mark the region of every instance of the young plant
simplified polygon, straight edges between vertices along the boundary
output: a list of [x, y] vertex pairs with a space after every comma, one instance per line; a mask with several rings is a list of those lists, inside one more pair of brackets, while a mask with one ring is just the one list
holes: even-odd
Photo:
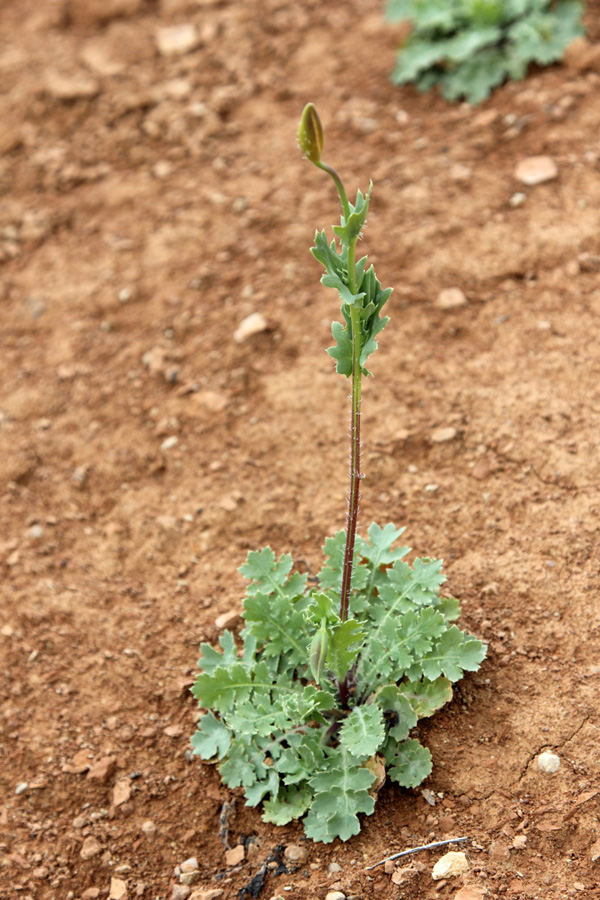
[[297, 135], [304, 155], [333, 179], [341, 201], [342, 215], [331, 242], [318, 230], [312, 253], [325, 268], [322, 283], [339, 291], [343, 321], [331, 325], [335, 343], [328, 351], [339, 373], [351, 380], [351, 469], [346, 530], [324, 541], [325, 562], [314, 587], [307, 584], [307, 575], [292, 571], [291, 555], [276, 557], [270, 547], [250, 553], [240, 571], [248, 582], [239, 650], [232, 632], [224, 631], [218, 649], [201, 644], [200, 673], [191, 691], [205, 710], [192, 741], [193, 751], [203, 759], [217, 761], [222, 780], [231, 788], [243, 787], [248, 806], [262, 804], [264, 820], [281, 826], [302, 816], [306, 835], [316, 841], [347, 840], [360, 831], [359, 813], [371, 814], [385, 773], [403, 787], [416, 787], [432, 770], [431, 754], [411, 733], [420, 718], [430, 716], [452, 698], [452, 685], [467, 671], [477, 671], [487, 648], [453, 624], [460, 612], [456, 599], [441, 596], [441, 562], [427, 558], [404, 561], [410, 548], [396, 545], [404, 529], [372, 524], [365, 539], [356, 534], [360, 488], [360, 428], [361, 384], [368, 358], [377, 348], [376, 337], [389, 320], [380, 314], [392, 290], [383, 289], [366, 257], [356, 260], [356, 245], [365, 224], [371, 194], [358, 191], [355, 205], [349, 202], [339, 175], [322, 161], [323, 133], [314, 105], [306, 105]]
[[473, 105], [487, 98], [493, 89], [507, 79], [519, 80], [525, 77], [530, 64], [549, 65], [561, 59], [568, 44], [583, 31], [582, 20], [583, 4], [577, 0], [447, 0], [443, 4], [437, 0], [388, 0], [386, 15], [388, 21], [410, 21], [413, 30], [399, 52], [391, 80], [398, 84], [414, 82], [419, 90], [426, 91], [438, 84], [445, 99], [458, 100], [464, 96]]

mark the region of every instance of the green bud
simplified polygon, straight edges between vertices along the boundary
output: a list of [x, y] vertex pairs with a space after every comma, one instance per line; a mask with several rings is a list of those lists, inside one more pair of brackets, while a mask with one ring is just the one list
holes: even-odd
[[329, 636], [328, 636], [326, 619], [322, 619], [321, 624], [312, 641], [309, 652], [309, 664], [314, 679], [317, 684], [320, 684], [323, 671], [325, 667], [329, 644]]
[[315, 107], [313, 103], [308, 103], [304, 108], [298, 130], [298, 141], [299, 147], [306, 158], [317, 165], [320, 162], [324, 143], [322, 126]]

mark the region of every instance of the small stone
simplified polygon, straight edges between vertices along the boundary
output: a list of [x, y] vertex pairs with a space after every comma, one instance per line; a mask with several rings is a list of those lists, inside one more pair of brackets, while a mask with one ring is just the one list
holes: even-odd
[[509, 205], [514, 208], [516, 208], [524, 204], [527, 198], [526, 194], [522, 192], [516, 192], [510, 197], [509, 201]]
[[452, 310], [460, 308], [467, 305], [468, 301], [462, 290], [456, 287], [453, 287], [442, 290], [439, 294], [435, 302], [436, 307], [443, 310]]
[[113, 757], [104, 757], [92, 763], [89, 769], [87, 777], [92, 780], [96, 780], [102, 783], [106, 783], [114, 773], [116, 766], [116, 759]]
[[99, 83], [95, 80], [85, 75], [80, 75], [70, 78], [59, 75], [56, 73], [49, 73], [46, 79], [46, 87], [49, 93], [56, 99], [64, 101], [73, 101], [79, 99], [88, 99], [94, 97], [99, 93], [100, 89]]
[[525, 849], [527, 842], [527, 836], [522, 834], [516, 836], [513, 840], [511, 845], [513, 849], [520, 850]]
[[227, 395], [213, 390], [203, 390], [198, 392], [195, 396], [197, 402], [211, 412], [219, 412], [226, 408], [229, 401]]
[[489, 858], [491, 862], [497, 865], [498, 864], [506, 862], [510, 859], [510, 851], [507, 845], [501, 841], [493, 841], [489, 850]]
[[154, 835], [157, 830], [156, 824], [151, 820], [145, 820], [141, 827], [141, 831], [147, 836]]
[[470, 181], [472, 174], [472, 169], [466, 165], [460, 164], [454, 164], [450, 170], [450, 178], [454, 181], [461, 183]]
[[386, 859], [384, 865], [384, 874], [392, 875], [396, 867], [395, 860], [390, 859]]
[[326, 895], [325, 900], [346, 900], [346, 895], [342, 891], [336, 890], [332, 890], [334, 891], [329, 891]]
[[309, 852], [306, 848], [296, 844], [290, 844], [285, 848], [284, 857], [287, 861], [298, 863], [305, 863], [309, 857]]
[[241, 610], [231, 610], [224, 613], [217, 617], [214, 624], [217, 629], [221, 630], [229, 628], [235, 625], [241, 614]]
[[83, 465], [76, 467], [72, 474], [71, 479], [74, 486], [80, 489], [85, 486], [89, 476], [90, 467], [87, 465]]
[[446, 427], [441, 427], [432, 432], [431, 437], [431, 441], [434, 443], [441, 443], [453, 440], [457, 434], [456, 428], [450, 426]]
[[483, 900], [487, 892], [487, 891], [484, 887], [468, 885], [461, 888], [454, 896], [454, 900]]
[[156, 36], [156, 42], [159, 53], [165, 57], [177, 56], [186, 54], [196, 49], [200, 42], [200, 37], [195, 25], [188, 23], [178, 25], [165, 27], [158, 29]]
[[80, 857], [85, 860], [91, 859], [99, 853], [101, 852], [102, 848], [99, 842], [93, 837], [87, 837], [84, 841], [80, 851]]
[[42, 538], [44, 534], [44, 528], [39, 524], [35, 524], [29, 528], [27, 533], [30, 538], [34, 540], [38, 540]]
[[26, 792], [29, 786], [28, 782], [25, 781], [23, 782], [18, 783], [15, 789], [15, 793], [16, 795], [20, 795]]
[[597, 861], [600, 857], [600, 838], [590, 848], [590, 857], [593, 862]]
[[100, 895], [100, 889], [93, 887], [87, 889], [83, 892], [81, 896], [81, 900], [96, 900]]
[[47, 878], [49, 874], [49, 869], [45, 866], [40, 866], [34, 868], [31, 874], [33, 879], [39, 880], [43, 880]]
[[113, 804], [116, 808], [129, 800], [131, 795], [131, 785], [129, 781], [120, 780], [115, 783], [113, 790]]
[[109, 900], [127, 900], [127, 886], [125, 882], [118, 878], [112, 877], [110, 884]]
[[209, 889], [205, 890], [199, 889], [195, 889], [188, 900], [218, 900], [224, 896], [224, 889]]
[[163, 733], [167, 736], [172, 738], [176, 738], [182, 735], [184, 730], [182, 724], [177, 724], [168, 726], [164, 729]]
[[243, 342], [245, 339], [258, 333], [264, 332], [268, 328], [268, 324], [265, 318], [261, 313], [255, 312], [244, 318], [234, 333], [234, 340], [239, 343]]
[[164, 440], [160, 445], [160, 450], [164, 452], [168, 451], [174, 448], [179, 442], [179, 438], [175, 435], [171, 435]]
[[181, 873], [179, 877], [180, 884], [190, 886], [194, 884], [199, 880], [200, 876], [200, 872], [198, 871], [189, 872]]
[[240, 844], [225, 852], [225, 862], [228, 867], [232, 867], [240, 864], [245, 858], [245, 848]]
[[158, 160], [152, 167], [152, 175], [159, 180], [163, 180], [169, 177], [173, 171], [173, 165], [167, 160]]
[[547, 156], [537, 156], [524, 159], [517, 166], [515, 170], [515, 178], [527, 186], [532, 186], [555, 179], [558, 175], [558, 170], [556, 164], [553, 159]]
[[198, 861], [196, 857], [191, 857], [182, 862], [179, 867], [181, 873], [187, 873], [191, 872], [198, 871], [199, 867], [198, 865]]
[[469, 864], [464, 852], [450, 851], [437, 861], [432, 871], [432, 879], [437, 880], [450, 877], [455, 877], [463, 874], [469, 870]]
[[342, 871], [342, 866], [336, 862], [331, 862], [328, 866], [328, 871], [327, 869], [328, 877], [338, 873]]
[[539, 755], [537, 762], [538, 770], [544, 774], [553, 774], [559, 770], [561, 763], [560, 759], [556, 754], [549, 752], [544, 752]]
[[482, 481], [486, 479], [491, 473], [491, 469], [488, 463], [484, 460], [479, 460], [474, 466], [471, 472], [472, 477], [478, 480]]
[[174, 885], [172, 891], [171, 900], [188, 900], [191, 894], [191, 887], [184, 885]]

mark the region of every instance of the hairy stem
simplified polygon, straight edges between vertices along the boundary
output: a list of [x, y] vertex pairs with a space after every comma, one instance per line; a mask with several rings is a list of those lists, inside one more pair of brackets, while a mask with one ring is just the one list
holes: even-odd
[[353, 350], [350, 436], [351, 443], [350, 456], [350, 487], [348, 499], [348, 508], [346, 532], [346, 541], [343, 564], [340, 606], [340, 618], [343, 622], [349, 618], [349, 602], [353, 568], [354, 550], [359, 508], [361, 475], [360, 470], [360, 423], [361, 389], [362, 372], [360, 362], [361, 343], [360, 338], [360, 318], [357, 311], [351, 308], [351, 317]]

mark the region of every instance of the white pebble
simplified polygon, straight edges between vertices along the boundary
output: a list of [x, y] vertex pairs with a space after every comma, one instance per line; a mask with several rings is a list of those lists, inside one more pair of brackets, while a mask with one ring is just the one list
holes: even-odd
[[456, 287], [453, 287], [442, 290], [438, 296], [435, 303], [438, 308], [444, 310], [453, 310], [465, 306], [468, 302], [466, 297], [462, 290]]
[[438, 880], [463, 874], [469, 870], [469, 864], [465, 855], [463, 852], [450, 851], [438, 860], [432, 871], [432, 879]]
[[161, 443], [160, 447], [161, 451], [167, 451], [174, 448], [178, 443], [178, 437], [174, 435], [168, 437]]
[[551, 774], [556, 772], [559, 770], [561, 763], [560, 759], [556, 754], [549, 752], [544, 752], [539, 755], [537, 762], [539, 772], [546, 774]]
[[197, 29], [193, 24], [186, 24], [164, 27], [159, 29], [156, 35], [156, 43], [160, 54], [165, 57], [183, 55], [193, 50], [198, 46], [200, 39]]
[[268, 328], [268, 323], [261, 313], [255, 312], [243, 319], [238, 328], [234, 334], [234, 340], [239, 343], [244, 341], [248, 337], [264, 331]]
[[558, 174], [558, 169], [553, 159], [547, 156], [537, 156], [524, 159], [517, 166], [515, 170], [515, 177], [522, 183], [529, 186], [536, 185], [556, 178]]

